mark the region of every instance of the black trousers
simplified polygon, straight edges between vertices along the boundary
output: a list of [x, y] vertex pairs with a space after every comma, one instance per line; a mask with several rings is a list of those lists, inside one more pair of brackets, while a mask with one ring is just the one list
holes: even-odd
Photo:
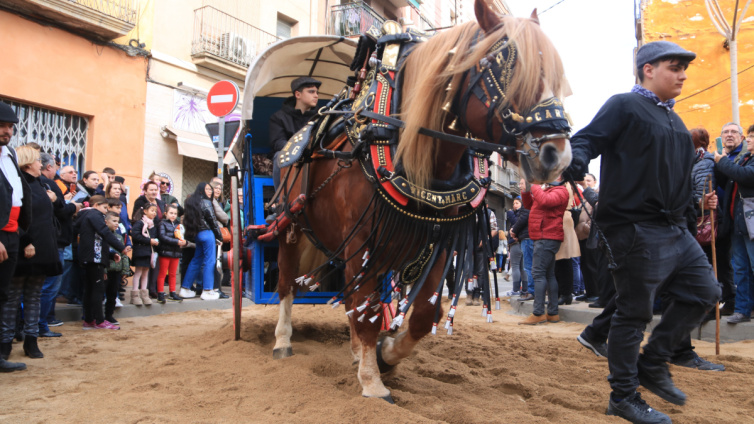
[[[731, 255], [732, 243], [731, 234], [716, 238], [717, 273], [718, 281], [722, 286], [722, 302], [725, 302], [731, 309], [735, 308], [736, 287], [734, 282], [733, 271], [731, 264]], [[712, 251], [711, 246], [705, 246], [703, 249], [710, 263], [712, 263]]]
[[573, 262], [569, 257], [568, 259], [555, 260], [555, 276], [558, 283], [558, 296], [564, 296], [571, 295], [573, 292]]
[[105, 289], [104, 268], [98, 265], [85, 265], [84, 293], [82, 302], [85, 322], [89, 322], [96, 321], [96, 324], [101, 324], [104, 320], [102, 301]]
[[105, 282], [105, 295], [106, 299], [105, 304], [105, 309], [104, 316], [107, 318], [112, 316], [114, 312], [116, 300], [122, 277], [120, 272], [115, 272], [111, 271], [106, 273], [107, 279]]
[[[606, 343], [608, 340], [612, 317], [617, 309], [615, 295], [607, 303], [603, 310], [584, 331], [589, 339], [599, 343]], [[684, 338], [674, 350], [671, 360], [683, 360], [688, 359], [694, 349], [691, 340], [690, 334]]]
[[580, 266], [584, 282], [585, 290], [585, 295], [588, 297], [594, 297], [599, 296], [599, 292], [597, 283], [598, 265], [597, 256], [594, 249], [588, 249], [586, 246], [586, 239], [579, 241], [581, 255]]
[[721, 291], [706, 256], [695, 239], [686, 228], [657, 223], [637, 223], [614, 228], [607, 237], [616, 261], [616, 268], [613, 273], [617, 295], [615, 299], [617, 309], [612, 318], [609, 332], [608, 361], [612, 377], [610, 384], [616, 398], [621, 398], [634, 392], [639, 385], [637, 373], [637, 363], [644, 330], [653, 317], [653, 303], [660, 293], [667, 304], [660, 323], [656, 326], [644, 348], [643, 358], [654, 363], [664, 363], [670, 360], [676, 347], [689, 336], [692, 329], [699, 326], [706, 311], [712, 308], [720, 297]]
[[474, 299], [480, 299], [482, 291], [482, 287], [483, 281], [486, 281], [485, 275], [488, 271], [488, 267], [484, 252], [482, 249], [476, 248], [473, 255], [474, 260], [473, 267], [473, 272], [477, 277], [477, 283], [475, 288], [469, 291], [469, 282], [465, 283], [467, 296], [471, 296]]

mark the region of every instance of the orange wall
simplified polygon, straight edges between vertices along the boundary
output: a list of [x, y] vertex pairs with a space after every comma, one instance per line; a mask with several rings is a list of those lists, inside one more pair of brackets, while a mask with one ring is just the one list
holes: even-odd
[[95, 45], [85, 39], [55, 28], [44, 27], [15, 15], [0, 11], [0, 39], [3, 44], [0, 62], [0, 94], [24, 102], [41, 105], [50, 108], [88, 116], [90, 121], [86, 154], [86, 167], [101, 172], [104, 167], [113, 167], [131, 189], [131, 204], [138, 194], [142, 171], [146, 86], [146, 60], [142, 57], [129, 57], [120, 50]]
[[[661, 40], [672, 41], [697, 54], [697, 59], [692, 62], [687, 72], [688, 77], [679, 100], [698, 92], [719, 82], [730, 76], [730, 59], [729, 52], [723, 45], [725, 38], [715, 29], [702, 0], [680, 0], [672, 1], [646, 0], [643, 12], [643, 26], [645, 42]], [[675, 108], [689, 129], [699, 126], [705, 127], [709, 132], [712, 140], [720, 135], [722, 125], [732, 120], [731, 86], [729, 79], [715, 87], [688, 99], [680, 101]], [[739, 74], [739, 103], [740, 123], [745, 130], [754, 123], [754, 68]], [[743, 23], [738, 36], [738, 72], [754, 64], [754, 17], [748, 22]], [[736, 0], [718, 0], [730, 25], [732, 21]], [[748, 9], [746, 18], [754, 16], [754, 5]], [[745, 2], [740, 1], [739, 17]]]

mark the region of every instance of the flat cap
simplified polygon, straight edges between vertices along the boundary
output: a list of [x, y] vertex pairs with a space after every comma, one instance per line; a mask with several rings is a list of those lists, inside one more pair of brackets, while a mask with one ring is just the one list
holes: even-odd
[[654, 41], [646, 44], [640, 47], [636, 55], [636, 62], [637, 68], [642, 68], [645, 64], [654, 62], [663, 58], [674, 57], [682, 58], [691, 61], [696, 58], [696, 54], [686, 50], [673, 42], [665, 41]]
[[4, 102], [0, 101], [0, 122], [9, 122], [14, 124], [20, 122], [17, 116], [11, 107], [11, 106]]
[[319, 88], [321, 85], [321, 81], [315, 79], [307, 76], [308, 77], [301, 77], [297, 78], [291, 82], [291, 91], [295, 93], [297, 91], [303, 86], [312, 84]]
[[114, 179], [114, 181], [122, 184], [125, 183], [125, 179], [123, 177], [119, 176], [115, 176]]

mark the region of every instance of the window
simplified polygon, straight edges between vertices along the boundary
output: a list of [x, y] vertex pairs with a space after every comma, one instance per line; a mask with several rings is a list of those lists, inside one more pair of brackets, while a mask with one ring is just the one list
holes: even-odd
[[15, 148], [30, 142], [36, 142], [41, 146], [43, 151], [54, 155], [61, 159], [61, 166], [72, 165], [80, 175], [84, 168], [86, 153], [88, 118], [0, 98], [0, 100], [9, 104], [19, 118], [19, 123], [15, 125], [14, 134], [9, 145]]
[[284, 20], [283, 20], [278, 17], [277, 24], [277, 29], [276, 34], [279, 38], [284, 39], [288, 39], [292, 37], [292, 32], [293, 24]]

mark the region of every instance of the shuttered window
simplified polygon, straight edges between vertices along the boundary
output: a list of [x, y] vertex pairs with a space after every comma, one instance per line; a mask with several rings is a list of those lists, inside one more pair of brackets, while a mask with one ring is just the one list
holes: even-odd
[[293, 25], [290, 23], [285, 21], [278, 18], [277, 23], [277, 30], [276, 35], [282, 39], [286, 39], [291, 38], [292, 34], [292, 29]]

